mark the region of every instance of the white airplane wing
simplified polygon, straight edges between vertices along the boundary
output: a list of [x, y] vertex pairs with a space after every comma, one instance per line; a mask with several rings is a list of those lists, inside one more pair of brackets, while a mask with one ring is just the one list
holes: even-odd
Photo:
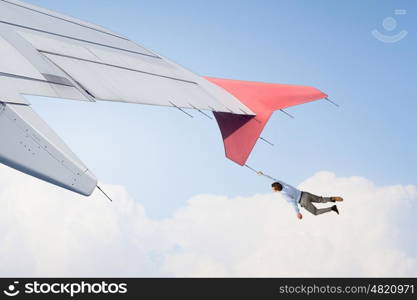
[[92, 173], [71, 151], [64, 143], [33, 111], [23, 95], [36, 95], [94, 102], [98, 100], [126, 102], [213, 111], [223, 137], [226, 157], [241, 165], [245, 164], [262, 131], [273, 111], [328, 97], [322, 92], [312, 87], [294, 86], [201, 77], [165, 58], [139, 45], [120, 35], [99, 26], [16, 0], [0, 0], [0, 162], [30, 175], [84, 195], [90, 195], [95, 188], [97, 181]]
[[96, 25], [41, 8], [21, 1], [9, 0], [0, 0], [0, 100], [0, 162], [30, 175], [84, 195], [90, 195], [96, 186], [97, 180], [84, 164], [77, 158], [65, 144], [31, 108], [24, 95], [32, 95], [88, 101], [102, 100], [197, 109], [253, 115], [252, 111], [233, 96], [214, 84], [118, 34]]
[[[240, 114], [253, 114], [250, 110], [232, 95], [201, 77], [141, 46], [123, 37], [98, 26], [91, 24], [15, 0], [0, 0], [0, 34], [2, 47], [14, 57], [7, 61], [0, 71], [10, 76], [24, 76], [29, 78], [62, 85], [52, 91], [42, 91], [25, 88], [21, 93], [85, 100], [104, 100], [199, 109]], [[25, 57], [18, 67], [14, 65], [16, 61], [21, 61]]]

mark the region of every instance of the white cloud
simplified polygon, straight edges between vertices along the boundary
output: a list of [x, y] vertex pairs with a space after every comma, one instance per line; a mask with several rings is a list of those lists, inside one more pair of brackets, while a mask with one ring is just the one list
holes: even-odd
[[76, 195], [1, 166], [0, 171], [0, 276], [417, 276], [417, 245], [411, 234], [417, 223], [412, 215], [417, 207], [417, 188], [413, 186], [392, 186], [378, 187], [368, 180], [360, 177], [340, 178], [329, 172], [320, 172], [305, 181], [300, 188], [322, 195], [341, 194], [347, 200], [340, 204], [340, 216], [332, 213], [315, 217], [304, 211], [304, 220], [297, 220], [290, 206], [277, 195], [261, 194], [250, 197], [229, 198], [224, 196], [198, 195], [189, 200], [186, 206], [177, 210], [169, 219], [153, 220], [148, 218], [142, 205], [130, 198], [125, 189], [119, 186], [103, 185], [116, 201], [110, 203], [97, 191], [89, 198]]

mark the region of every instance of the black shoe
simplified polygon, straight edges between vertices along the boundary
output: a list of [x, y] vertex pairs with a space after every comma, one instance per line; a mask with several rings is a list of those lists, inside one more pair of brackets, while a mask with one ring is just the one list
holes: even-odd
[[336, 205], [334, 205], [331, 207], [332, 211], [335, 211], [338, 215], [339, 213], [338, 209]]

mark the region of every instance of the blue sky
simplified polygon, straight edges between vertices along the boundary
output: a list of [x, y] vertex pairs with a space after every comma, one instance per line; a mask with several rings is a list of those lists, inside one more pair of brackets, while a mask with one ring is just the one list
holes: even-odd
[[[287, 109], [296, 119], [291, 119], [279, 112], [274, 114], [262, 135], [275, 143], [275, 147], [259, 142], [247, 163], [294, 185], [319, 171], [326, 170], [334, 172], [339, 176], [364, 176], [380, 185], [399, 184], [417, 184], [417, 143], [416, 138], [417, 84], [416, 2], [412, 1], [266, 1], [89, 1], [87, 7], [84, 1], [31, 0], [29, 2], [105, 26], [175, 61], [199, 74], [228, 78], [316, 86], [342, 106], [337, 108], [323, 101]], [[56, 131], [103, 182], [124, 185], [135, 199], [143, 204], [150, 216], [157, 218], [165, 217], [194, 195], [204, 193], [232, 196], [248, 196], [269, 190], [269, 182], [224, 158], [223, 147], [216, 123], [195, 112], [193, 120], [175, 109], [105, 102], [87, 103], [30, 97], [33, 107]], [[380, 42], [371, 35], [373, 29], [392, 35], [406, 29], [409, 33], [403, 40], [392, 44]], [[386, 32], [381, 23], [387, 17], [395, 17], [399, 26], [391, 32]], [[394, 9], [407, 9], [407, 15], [394, 15]]]

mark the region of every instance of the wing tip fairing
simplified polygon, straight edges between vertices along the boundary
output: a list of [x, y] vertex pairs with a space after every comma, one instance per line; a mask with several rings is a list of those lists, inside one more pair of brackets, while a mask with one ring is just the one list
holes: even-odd
[[205, 77], [209, 81], [221, 87], [241, 101], [245, 105], [251, 109], [257, 115], [253, 116], [238, 115], [229, 113], [214, 112], [218, 124], [222, 135], [224, 144], [226, 157], [240, 165], [244, 165], [259, 138], [261, 133], [273, 112], [274, 111], [324, 98], [328, 95], [313, 87], [245, 81]]

